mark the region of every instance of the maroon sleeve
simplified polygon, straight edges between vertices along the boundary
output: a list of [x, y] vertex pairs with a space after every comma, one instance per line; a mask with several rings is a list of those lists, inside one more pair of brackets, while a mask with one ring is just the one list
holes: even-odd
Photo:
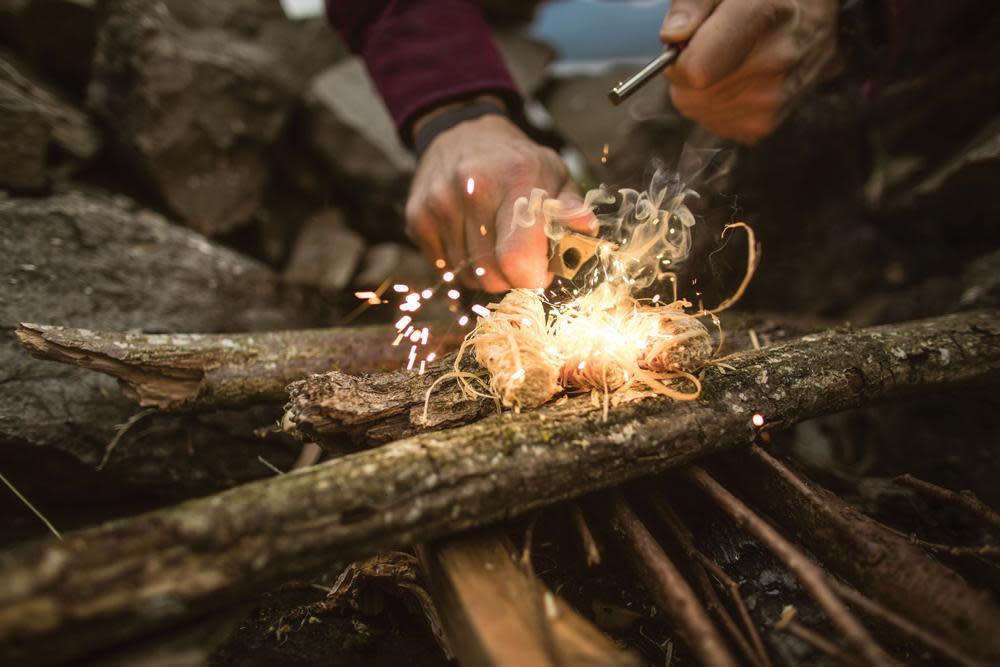
[[520, 95], [494, 43], [480, 8], [470, 0], [327, 0], [328, 17], [344, 38], [351, 49], [363, 57], [370, 74], [404, 139], [409, 142], [409, 126], [420, 112], [447, 102], [482, 93], [497, 94], [515, 107], [520, 101]]

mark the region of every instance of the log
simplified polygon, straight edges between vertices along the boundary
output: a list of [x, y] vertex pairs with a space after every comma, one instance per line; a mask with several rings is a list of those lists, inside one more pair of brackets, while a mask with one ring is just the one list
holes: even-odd
[[[289, 386], [289, 399], [284, 420], [287, 430], [303, 439], [339, 447], [345, 437], [359, 445], [380, 444], [422, 432], [470, 422], [494, 409], [493, 403], [464, 396], [454, 382], [443, 381], [435, 387], [425, 411], [428, 390], [443, 375], [453, 370], [454, 356], [448, 356], [430, 365], [422, 375], [400, 370], [386, 374], [372, 374], [359, 377], [337, 371], [305, 378]], [[785, 316], [737, 314], [725, 316], [722, 326], [726, 333], [721, 353], [726, 354], [751, 348], [757, 343], [766, 345], [818, 329], [819, 322]], [[463, 370], [477, 370], [469, 354], [463, 362]]]
[[759, 433], [750, 420], [753, 413], [766, 415], [766, 428], [786, 427], [812, 417], [948, 387], [1000, 379], [1000, 321], [997, 311], [982, 311], [856, 331], [834, 331], [727, 358], [727, 368], [710, 367], [705, 374], [703, 399], [682, 404], [654, 398], [616, 407], [605, 422], [586, 398], [515, 415], [509, 413], [451, 430], [424, 434], [166, 509], [65, 535], [63, 542], [43, 541], [18, 547], [0, 556], [0, 660], [66, 660], [147, 634], [195, 615], [225, 606], [288, 579], [391, 548], [432, 539], [662, 471], [708, 454], [748, 443]]
[[434, 604], [444, 626], [449, 646], [463, 666], [516, 667], [520, 665], [602, 667], [639, 667], [637, 656], [625, 651], [515, 562], [513, 544], [497, 529], [485, 529], [441, 539], [418, 548], [421, 565], [427, 577]]
[[[25, 323], [21, 323], [16, 332], [19, 341], [34, 357], [74, 365], [105, 373], [119, 379], [139, 405], [166, 411], [201, 411], [237, 408], [259, 403], [281, 404], [286, 397], [286, 386], [310, 374], [326, 372], [335, 367], [347, 375], [400, 366], [405, 362], [409, 347], [390, 346], [397, 331], [389, 326], [343, 327], [321, 329], [237, 334], [152, 334], [107, 332]], [[456, 335], [440, 339], [438, 353], [459, 343]]]

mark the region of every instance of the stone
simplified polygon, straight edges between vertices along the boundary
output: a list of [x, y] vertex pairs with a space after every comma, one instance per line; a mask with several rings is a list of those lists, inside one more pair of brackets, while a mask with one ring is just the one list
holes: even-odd
[[341, 211], [329, 209], [310, 218], [303, 226], [296, 241], [287, 267], [283, 275], [286, 282], [296, 285], [310, 286], [329, 291], [339, 291], [348, 286], [365, 250], [365, 243], [360, 235], [346, 226]]

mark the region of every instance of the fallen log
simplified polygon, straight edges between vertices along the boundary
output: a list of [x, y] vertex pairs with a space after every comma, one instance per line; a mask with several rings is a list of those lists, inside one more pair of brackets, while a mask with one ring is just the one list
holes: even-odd
[[[78, 366], [105, 373], [119, 379], [139, 405], [167, 411], [201, 411], [243, 407], [264, 402], [279, 404], [285, 400], [287, 385], [308, 375], [337, 369], [348, 375], [401, 366], [405, 361], [408, 347], [390, 345], [396, 331], [388, 326], [346, 327], [261, 333], [227, 334], [158, 334], [120, 333], [23, 323], [15, 330], [19, 341], [34, 357]], [[442, 350], [456, 346], [459, 340], [456, 336], [441, 338], [436, 349]]]
[[[360, 445], [383, 443], [428, 431], [470, 422], [495, 409], [491, 402], [465, 396], [453, 382], [438, 383], [427, 402], [427, 392], [441, 376], [453, 370], [454, 356], [448, 356], [430, 365], [421, 376], [401, 369], [387, 374], [377, 373], [360, 377], [337, 371], [305, 378], [289, 386], [289, 400], [284, 421], [287, 431], [300, 438], [339, 447], [345, 437]], [[761, 315], [726, 315], [721, 326], [726, 333], [721, 353], [726, 354], [776, 342], [817, 329], [817, 321]], [[463, 370], [476, 370], [469, 354], [463, 364]]]
[[702, 400], [682, 403], [655, 398], [616, 407], [605, 422], [587, 400], [574, 400], [518, 415], [506, 414], [447, 431], [428, 433], [170, 508], [65, 535], [63, 542], [45, 541], [24, 545], [0, 555], [0, 660], [9, 662], [65, 660], [141, 636], [259, 592], [288, 578], [331, 567], [332, 561], [350, 561], [387, 548], [432, 539], [670, 468], [707, 454], [747, 443], [759, 433], [750, 416], [766, 414], [765, 427], [784, 427], [820, 415], [971, 382], [1000, 380], [1000, 313], [981, 311], [857, 331], [834, 331], [727, 358], [725, 366], [706, 370]]

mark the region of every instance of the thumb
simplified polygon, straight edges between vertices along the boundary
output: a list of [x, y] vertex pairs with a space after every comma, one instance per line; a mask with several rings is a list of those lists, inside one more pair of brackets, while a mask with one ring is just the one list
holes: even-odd
[[571, 181], [557, 197], [561, 207], [559, 221], [572, 231], [593, 236], [597, 234], [598, 228], [598, 221], [592, 210], [584, 205], [583, 201]]
[[659, 33], [661, 41], [665, 44], [670, 44], [689, 40], [696, 30], [712, 12], [721, 0], [672, 0], [669, 10], [664, 20]]

